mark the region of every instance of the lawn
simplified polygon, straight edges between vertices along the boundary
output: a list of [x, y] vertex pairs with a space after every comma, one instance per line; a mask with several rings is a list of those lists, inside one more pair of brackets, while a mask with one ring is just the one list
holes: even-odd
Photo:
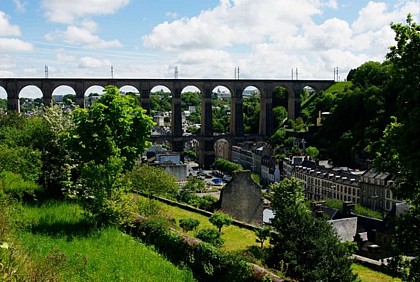
[[[224, 250], [234, 252], [240, 252], [251, 246], [259, 246], [255, 241], [256, 238], [254, 232], [247, 229], [236, 227], [238, 226], [229, 226], [227, 227], [223, 227], [222, 231], [223, 233], [222, 237], [225, 241], [223, 248]], [[160, 203], [163, 211], [175, 218], [177, 222], [182, 218], [194, 218], [200, 221], [200, 228], [206, 228], [213, 227], [206, 216], [182, 209], [183, 208], [167, 205], [169, 204]], [[353, 273], [357, 273], [363, 282], [372, 282], [381, 281], [388, 282], [401, 281], [400, 279], [394, 278], [382, 273], [356, 263], [352, 263]]]
[[[238, 227], [238, 226], [231, 225], [229, 226], [224, 226], [222, 229], [222, 237], [225, 243], [221, 249], [231, 252], [238, 252], [246, 250], [250, 246], [260, 246], [256, 242], [256, 237], [254, 232], [250, 230]], [[182, 209], [181, 208], [162, 203], [160, 203], [162, 210], [169, 215], [175, 218], [177, 223], [183, 218], [193, 218], [198, 220], [201, 222], [197, 229], [204, 228], [216, 228], [209, 222], [208, 217], [203, 215]]]
[[383, 273], [375, 271], [365, 266], [355, 263], [353, 263], [352, 266], [353, 272], [358, 274], [362, 282], [401, 282], [401, 279], [397, 278], [393, 278]]
[[[29, 250], [32, 260], [44, 265], [57, 265], [61, 276], [64, 281], [194, 281], [192, 273], [187, 270], [182, 270], [176, 267], [157, 253], [150, 247], [146, 246], [115, 228], [92, 229], [84, 223], [79, 206], [72, 204], [55, 202], [39, 207], [25, 207], [19, 215], [23, 225], [28, 227], [19, 235], [20, 242]], [[47, 256], [48, 261], [44, 262]]]

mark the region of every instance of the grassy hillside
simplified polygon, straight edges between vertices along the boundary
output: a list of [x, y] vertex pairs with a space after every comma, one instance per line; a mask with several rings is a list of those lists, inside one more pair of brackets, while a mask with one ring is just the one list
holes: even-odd
[[90, 229], [82, 220], [81, 209], [76, 204], [60, 203], [51, 203], [38, 207], [25, 207], [19, 215], [23, 225], [27, 227], [19, 236], [19, 240], [29, 251], [32, 260], [44, 266], [40, 268], [47, 270], [50, 265], [56, 265], [60, 272], [60, 277], [65, 281], [194, 281], [192, 273], [186, 270], [180, 270], [153, 250], [115, 228], [105, 228], [97, 230]]
[[351, 81], [348, 81], [344, 82], [337, 82], [335, 83], [325, 90], [326, 93], [330, 93], [335, 94], [341, 92], [343, 92], [346, 88], [350, 88], [352, 86], [352, 82]]

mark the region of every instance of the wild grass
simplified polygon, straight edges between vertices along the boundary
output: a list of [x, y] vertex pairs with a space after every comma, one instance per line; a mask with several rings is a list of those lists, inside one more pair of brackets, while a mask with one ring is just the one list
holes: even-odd
[[353, 272], [358, 274], [362, 282], [399, 282], [402, 280], [398, 278], [394, 278], [383, 273], [376, 271], [373, 270], [365, 266], [356, 263], [352, 263], [352, 268]]
[[23, 245], [29, 250], [32, 259], [40, 264], [44, 263], [45, 257], [56, 263], [63, 281], [195, 281], [190, 270], [183, 270], [176, 267], [157, 253], [150, 247], [146, 246], [130, 236], [113, 227], [98, 229], [91, 229], [83, 219], [82, 211], [78, 205], [67, 203], [51, 202], [40, 207], [32, 206], [24, 207], [21, 213], [22, 225], [27, 227], [20, 233], [19, 238]]

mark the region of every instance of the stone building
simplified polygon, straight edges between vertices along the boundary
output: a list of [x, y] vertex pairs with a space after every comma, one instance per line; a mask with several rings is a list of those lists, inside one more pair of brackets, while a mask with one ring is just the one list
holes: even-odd
[[360, 181], [362, 205], [366, 206], [373, 209], [385, 210], [390, 211], [395, 203], [401, 203], [393, 194], [392, 189], [395, 184], [395, 177], [388, 173], [377, 172], [373, 169], [370, 169], [363, 174]]
[[351, 171], [349, 168], [326, 168], [322, 166], [307, 166], [303, 165], [296, 166], [292, 173], [293, 176], [299, 179], [304, 183], [305, 193], [305, 197], [308, 199], [314, 199], [316, 200], [329, 198], [344, 201], [350, 201], [354, 203], [360, 203], [360, 188], [359, 184], [360, 176], [360, 172]]
[[280, 170], [279, 165], [274, 156], [265, 156], [262, 158], [261, 165], [261, 172], [260, 176], [261, 182], [260, 184], [263, 186], [267, 186], [270, 184], [281, 181], [280, 180]]
[[263, 224], [263, 198], [261, 190], [261, 187], [252, 180], [250, 171], [237, 171], [230, 182], [228, 182], [222, 190], [220, 198], [222, 210], [237, 220], [247, 223], [256, 224]]
[[285, 174], [299, 179], [303, 182], [305, 191], [305, 197], [308, 199], [314, 199], [316, 200], [329, 198], [344, 201], [350, 201], [375, 210], [391, 211], [393, 207], [397, 203], [402, 202], [393, 195], [392, 189], [395, 184], [395, 176], [388, 173], [383, 173], [377, 172], [373, 169], [365, 171], [352, 170], [348, 168], [336, 167], [326, 167], [307, 160], [300, 162], [300, 158], [299, 161], [294, 163], [288, 160]]

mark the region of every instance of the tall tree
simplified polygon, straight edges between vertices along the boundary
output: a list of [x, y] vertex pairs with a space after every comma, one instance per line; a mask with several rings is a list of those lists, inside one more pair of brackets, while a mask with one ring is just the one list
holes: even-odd
[[351, 269], [350, 250], [349, 246], [340, 242], [335, 233], [331, 224], [321, 219], [313, 217], [311, 212], [304, 204], [303, 184], [296, 179], [284, 179], [282, 182], [273, 184], [271, 188], [274, 193], [272, 202], [272, 206], [275, 217], [272, 221], [273, 230], [271, 240], [272, 248], [270, 261], [274, 267], [280, 267], [283, 263], [287, 265], [286, 275], [297, 279], [300, 281], [355, 281], [355, 277], [352, 273]]
[[92, 161], [96, 164], [104, 163], [111, 156], [116, 156], [122, 158], [124, 162], [124, 170], [129, 170], [133, 167], [138, 156], [143, 153], [146, 147], [150, 144], [147, 140], [150, 134], [151, 128], [153, 123], [151, 117], [147, 116], [142, 108], [136, 104], [135, 100], [132, 96], [120, 95], [118, 88], [114, 86], [107, 86], [104, 91], [105, 93], [92, 106], [89, 110], [83, 109], [77, 109], [74, 113], [75, 127], [72, 133], [71, 143], [75, 151], [78, 152], [81, 162], [87, 162]]
[[68, 194], [78, 198], [90, 220], [97, 224], [117, 223], [129, 213], [126, 209], [129, 205], [124, 201], [128, 186], [122, 172], [132, 170], [136, 160], [148, 144], [147, 138], [150, 133], [152, 124], [151, 118], [145, 115], [145, 111], [138, 105], [132, 96], [121, 96], [117, 87], [107, 86], [102, 96], [92, 106], [89, 110], [83, 109], [76, 109], [74, 113], [75, 126], [69, 133], [69, 146], [77, 155], [78, 166], [73, 170], [76, 178], [76, 184], [69, 189]]
[[[408, 266], [409, 271], [405, 279], [411, 281], [418, 281], [420, 277], [420, 240], [410, 229], [418, 225], [420, 214], [420, 130], [419, 126], [420, 122], [420, 26], [414, 22], [410, 13], [406, 21], [406, 25], [394, 22], [391, 26], [395, 33], [396, 45], [391, 47], [387, 57], [394, 66], [392, 81], [401, 88], [397, 100], [397, 115], [385, 130], [379, 149], [376, 153], [375, 164], [379, 169], [393, 173], [397, 176], [398, 182], [394, 191], [398, 196], [411, 204], [410, 211], [400, 219], [393, 238], [395, 249], [400, 256], [397, 256], [397, 264]], [[403, 259], [403, 255], [409, 255], [414, 258], [409, 261]]]

